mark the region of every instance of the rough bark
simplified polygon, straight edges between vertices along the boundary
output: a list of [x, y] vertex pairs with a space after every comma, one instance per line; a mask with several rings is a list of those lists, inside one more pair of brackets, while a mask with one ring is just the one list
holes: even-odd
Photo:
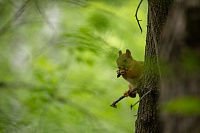
[[165, 24], [167, 16], [171, 7], [172, 0], [149, 0], [148, 3], [148, 17], [147, 32], [146, 43], [145, 56], [144, 71], [144, 75], [138, 87], [139, 87], [139, 91], [138, 91], [140, 98], [148, 92], [150, 92], [140, 101], [138, 110], [138, 114], [136, 122], [136, 133], [160, 133], [159, 118], [157, 108], [159, 95], [160, 85], [160, 79], [157, 62], [158, 52], [158, 46], [159, 46], [161, 42], [161, 38], [164, 24]]
[[[174, 9], [172, 17], [170, 18], [166, 27], [164, 39], [163, 44], [161, 47], [161, 56], [162, 64], [161, 62], [162, 72], [162, 78], [161, 83], [162, 87], [160, 100], [164, 103], [168, 103], [171, 101], [182, 98], [195, 98], [199, 100], [200, 96], [200, 0], [177, 0], [176, 5]], [[199, 125], [200, 121], [200, 112], [195, 112], [189, 108], [190, 113], [184, 114], [184, 110], [176, 112], [165, 111], [161, 113], [161, 117], [163, 121], [163, 133], [200, 133], [200, 127]], [[193, 104], [188, 102], [184, 104]]]

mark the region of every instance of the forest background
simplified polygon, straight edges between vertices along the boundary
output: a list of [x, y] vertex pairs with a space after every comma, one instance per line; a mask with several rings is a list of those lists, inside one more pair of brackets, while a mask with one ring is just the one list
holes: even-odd
[[130, 105], [138, 100], [138, 95], [136, 99], [127, 98], [120, 102], [117, 109], [111, 108], [110, 104], [120, 96], [128, 89], [126, 81], [121, 78], [117, 79], [116, 74], [117, 66], [115, 62], [118, 56], [118, 51], [123, 50], [130, 49], [135, 60], [144, 60], [144, 53], [146, 30], [147, 4], [144, 0], [139, 10], [138, 15], [143, 30], [142, 35], [135, 18], [135, 14], [139, 1], [123, 0], [66, 0], [51, 1], [23, 0], [16, 1], [6, 0], [1, 0], [0, 3], [0, 97], [0, 133], [39, 133], [44, 132], [49, 133], [53, 132], [62, 133], [77, 133], [81, 132], [94, 133], [123, 133], [132, 132], [135, 121], [133, 116], [137, 113], [137, 105], [131, 110]]

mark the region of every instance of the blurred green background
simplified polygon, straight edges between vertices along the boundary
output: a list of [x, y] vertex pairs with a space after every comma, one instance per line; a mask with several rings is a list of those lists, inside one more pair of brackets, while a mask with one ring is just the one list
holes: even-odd
[[142, 35], [135, 19], [135, 12], [139, 1], [123, 0], [62, 0], [54, 1], [20, 0], [16, 1], [8, 0], [1, 0], [0, 3], [0, 97], [0, 133], [82, 133], [122, 133], [133, 132], [137, 111], [137, 105], [130, 111], [130, 104], [137, 101], [138, 97], [134, 99], [126, 98], [118, 103], [118, 109], [110, 108], [111, 103], [122, 95], [128, 88], [126, 81], [121, 78], [117, 79], [116, 74], [117, 66], [115, 62], [118, 56], [118, 51], [123, 50], [130, 49], [135, 60], [143, 60], [145, 43], [146, 29], [147, 3], [144, 1], [139, 9], [138, 16], [142, 20], [141, 25], [143, 29]]

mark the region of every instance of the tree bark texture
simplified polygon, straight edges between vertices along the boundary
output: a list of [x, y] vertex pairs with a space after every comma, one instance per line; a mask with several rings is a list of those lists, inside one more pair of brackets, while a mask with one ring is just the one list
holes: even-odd
[[[157, 57], [158, 57], [159, 46], [161, 42], [162, 33], [164, 24], [165, 24], [167, 16], [171, 7], [171, 5], [173, 1], [171, 0], [149, 0], [148, 3], [148, 17], [147, 32], [146, 43], [145, 54], [144, 73], [143, 77], [138, 87], [138, 93], [141, 98], [144, 95], [146, 96], [140, 101], [139, 105], [136, 123], [136, 133], [160, 133], [159, 119], [157, 107], [158, 103], [160, 86], [160, 77], [158, 67]], [[145, 95], [147, 92], [149, 94]]]
[[[164, 35], [163, 45], [161, 45], [160, 60], [161, 58], [161, 83], [162, 87], [160, 97], [161, 102], [165, 105], [164, 103], [168, 103], [171, 101], [182, 98], [194, 98], [200, 100], [200, 0], [177, 0], [176, 5], [173, 11], [172, 15], [167, 23]], [[200, 112], [193, 112], [191, 109], [191, 113], [187, 114], [181, 113], [181, 111], [175, 112], [163, 111], [161, 114], [161, 118], [163, 122], [163, 133], [200, 133]], [[184, 104], [193, 104], [188, 102]]]

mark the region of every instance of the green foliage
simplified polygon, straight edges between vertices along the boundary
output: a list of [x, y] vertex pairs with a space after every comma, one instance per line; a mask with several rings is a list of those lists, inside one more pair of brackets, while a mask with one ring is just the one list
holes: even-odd
[[[137, 99], [126, 98], [118, 104], [118, 109], [116, 110], [110, 107], [111, 103], [123, 94], [124, 91], [128, 89], [127, 84], [122, 78], [118, 79], [116, 77], [117, 66], [115, 61], [118, 55], [118, 49], [125, 51], [128, 47], [132, 52], [136, 60], [143, 60], [145, 39], [145, 34], [140, 34], [140, 31], [133, 15], [138, 3], [127, 0], [123, 2], [119, 1], [93, 1], [28, 1], [23, 7], [24, 1], [13, 2], [3, 0], [0, 6], [1, 15], [0, 28], [1, 32], [0, 37], [0, 110], [0, 132], [5, 133], [16, 132], [23, 133], [58, 132], [62, 133], [93, 132], [100, 133], [104, 132], [109, 133], [119, 132], [120, 133], [133, 131], [134, 119], [133, 115], [137, 113], [137, 107], [130, 111], [130, 104], [135, 102]], [[144, 2], [138, 15], [143, 20], [141, 24], [144, 30], [146, 23], [146, 3]]]
[[88, 21], [89, 21], [89, 24], [94, 27], [94, 29], [98, 30], [99, 31], [103, 31], [107, 30], [110, 26], [109, 18], [104, 14], [102, 13], [97, 12], [97, 13], [92, 14]]
[[200, 99], [193, 97], [185, 97], [181, 98], [178, 98], [171, 101], [164, 105], [163, 111], [169, 113], [174, 114], [189, 115], [199, 115], [200, 113]]

